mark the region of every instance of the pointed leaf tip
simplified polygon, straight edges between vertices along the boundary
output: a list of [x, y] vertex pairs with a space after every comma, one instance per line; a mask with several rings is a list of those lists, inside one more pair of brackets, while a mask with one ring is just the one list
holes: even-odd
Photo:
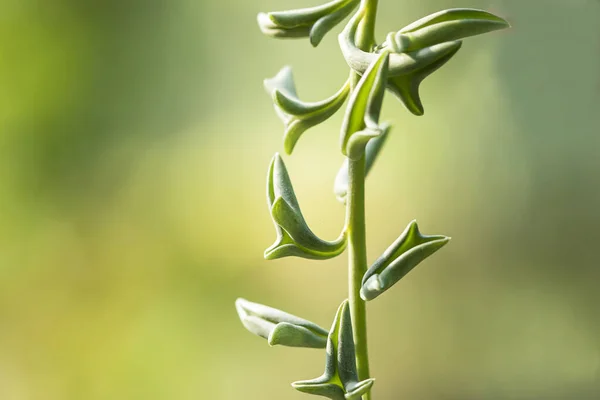
[[264, 257], [269, 260], [291, 256], [295, 256], [310, 259], [327, 259], [332, 258], [342, 253], [346, 246], [346, 234], [345, 229], [335, 241], [328, 241], [321, 239], [309, 228], [303, 216], [285, 165], [279, 154], [275, 154], [270, 164], [267, 176], [267, 202], [277, 235], [275, 242], [265, 250]]
[[247, 330], [256, 335], [265, 338], [270, 346], [279, 345], [290, 347], [325, 348], [328, 331], [311, 322], [287, 313], [280, 310], [257, 303], [253, 303], [239, 297], [235, 303], [238, 314], [242, 323]]
[[363, 277], [360, 295], [363, 300], [372, 300], [390, 288], [412, 270], [416, 266], [434, 253], [446, 244], [451, 239], [443, 235], [424, 235], [420, 232], [416, 221], [412, 221], [400, 236], [373, 264], [367, 271]]

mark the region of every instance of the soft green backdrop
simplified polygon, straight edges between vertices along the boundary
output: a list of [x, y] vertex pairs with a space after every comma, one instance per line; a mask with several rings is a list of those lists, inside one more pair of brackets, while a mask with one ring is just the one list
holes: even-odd
[[[325, 262], [295, 260], [263, 261], [261, 252], [275, 239], [264, 197], [265, 173], [272, 154], [281, 150], [282, 128], [260, 83], [286, 63], [293, 65], [301, 97], [313, 101], [332, 93], [347, 76], [333, 32], [316, 51], [305, 41], [275, 41], [261, 36], [254, 20], [257, 12], [316, 4], [307, 0], [108, 0], [0, 0], [0, 400], [83, 400], [302, 399], [288, 383], [321, 374], [325, 357], [320, 351], [274, 348], [243, 330], [233, 307], [236, 296], [279, 307], [327, 326], [346, 292], [344, 257]], [[390, 139], [369, 180], [367, 202], [369, 258], [374, 260], [414, 217], [426, 232], [452, 235], [453, 242], [369, 306], [369, 328], [375, 399], [469, 400], [600, 399], [600, 261], [600, 1], [588, 0], [380, 0], [378, 38], [428, 13], [453, 6], [484, 8], [510, 19], [513, 29], [467, 40], [456, 58], [426, 81], [422, 89], [426, 116], [415, 118], [390, 96], [385, 105], [385, 118], [396, 123]], [[287, 163], [306, 217], [318, 234], [333, 239], [343, 222], [343, 210], [332, 194], [333, 178], [342, 160], [338, 147], [338, 117], [306, 133]]]

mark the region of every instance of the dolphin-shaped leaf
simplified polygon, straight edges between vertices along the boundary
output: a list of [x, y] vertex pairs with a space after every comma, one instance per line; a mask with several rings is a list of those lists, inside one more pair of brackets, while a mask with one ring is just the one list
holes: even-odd
[[359, 2], [361, 0], [334, 0], [326, 4], [313, 7], [285, 11], [264, 13], [259, 13], [257, 18], [260, 29], [266, 35], [278, 38], [292, 38], [309, 37], [310, 42], [315, 48], [327, 33], [349, 15]]
[[424, 109], [419, 94], [419, 85], [429, 75], [446, 63], [460, 48], [462, 43], [459, 39], [500, 29], [511, 26], [504, 19], [482, 10], [470, 9], [451, 9], [436, 13], [421, 19], [409, 25], [398, 32], [389, 34], [386, 41], [373, 52], [365, 52], [357, 47], [355, 41], [356, 31], [361, 18], [360, 12], [353, 17], [339, 36], [340, 47], [349, 66], [359, 74], [363, 74], [380, 52], [390, 51], [388, 89], [394, 93], [410, 112], [416, 115], [423, 115]]
[[394, 35], [388, 35], [387, 44], [398, 52], [408, 52], [445, 42], [452, 41], [511, 27], [507, 21], [487, 11], [467, 8], [457, 8], [440, 11], [425, 17], [403, 28]]
[[389, 60], [388, 76], [391, 77], [402, 75], [425, 67], [443, 57], [453, 50], [456, 43], [452, 42], [435, 45], [411, 52], [401, 53], [394, 52], [392, 48], [379, 48], [377, 52], [366, 52], [357, 47], [355, 40], [357, 29], [362, 16], [361, 10], [352, 17], [352, 18], [339, 36], [339, 43], [344, 57], [349, 67], [359, 75], [363, 75], [368, 68], [379, 56], [381, 52], [390, 51]]
[[389, 52], [384, 52], [378, 56], [362, 76], [351, 95], [348, 103], [341, 130], [341, 143], [342, 153], [352, 159], [359, 159], [364, 152], [364, 148], [369, 140], [381, 134], [382, 130], [379, 124], [379, 119], [388, 75], [389, 61]]
[[264, 81], [265, 88], [272, 97], [276, 111], [285, 126], [284, 139], [284, 149], [287, 154], [291, 154], [297, 142], [302, 134], [308, 129], [323, 122], [337, 112], [344, 102], [347, 97], [350, 90], [350, 81], [348, 80], [344, 84], [334, 95], [324, 100], [317, 102], [303, 102], [298, 97], [292, 73], [291, 67], [286, 66], [274, 77]]
[[267, 187], [267, 199], [271, 215], [276, 229], [277, 237], [276, 242], [266, 250], [264, 255], [266, 259], [275, 259], [290, 256], [294, 256], [311, 259], [327, 259], [332, 258], [342, 253], [346, 246], [346, 235], [345, 230], [336, 241], [325, 241], [316, 236], [307, 225], [302, 214], [291, 183], [287, 170], [279, 154], [275, 154], [269, 167]]
[[323, 396], [335, 400], [356, 400], [369, 391], [375, 379], [370, 378], [359, 382], [357, 375], [355, 353], [351, 319], [348, 300], [345, 300], [339, 307], [327, 339], [325, 372], [319, 377], [311, 380], [299, 381], [292, 383], [293, 388], [305, 393]]
[[402, 278], [422, 261], [434, 253], [448, 242], [451, 238], [441, 235], [425, 235], [421, 234], [416, 221], [412, 221], [400, 236], [374, 263], [367, 271], [363, 277], [360, 295], [363, 300], [372, 300], [387, 290]]
[[328, 334], [328, 331], [311, 322], [287, 313], [280, 310], [256, 303], [253, 303], [239, 297], [236, 301], [236, 308], [240, 319], [245, 327], [251, 332], [261, 337], [265, 338], [270, 346], [280, 345], [292, 347], [325, 348]]

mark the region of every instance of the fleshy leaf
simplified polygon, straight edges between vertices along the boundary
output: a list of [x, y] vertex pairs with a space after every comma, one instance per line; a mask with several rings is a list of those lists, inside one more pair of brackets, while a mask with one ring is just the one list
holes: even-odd
[[325, 372], [320, 377], [310, 380], [300, 381], [292, 383], [293, 388], [305, 393], [327, 397], [334, 400], [357, 400], [370, 389], [375, 379], [370, 378], [359, 382], [357, 377], [354, 342], [353, 337], [351, 319], [348, 301], [346, 299], [339, 307], [327, 339]]
[[261, 304], [253, 303], [239, 297], [236, 301], [236, 308], [241, 321], [247, 330], [255, 334], [268, 340], [269, 346], [281, 345], [291, 347], [325, 348], [328, 334], [326, 330], [311, 322], [279, 310]]
[[[384, 144], [391, 126], [385, 123], [381, 125], [382, 131], [380, 135], [374, 138], [367, 143], [365, 151], [366, 163], [366, 174], [368, 174], [372, 167], [378, 155]], [[344, 204], [346, 203], [346, 197], [348, 189], [349, 178], [348, 171], [348, 159], [346, 158], [337, 174], [334, 185], [334, 192], [338, 201]]]
[[284, 138], [284, 149], [287, 154], [291, 154], [297, 142], [303, 133], [308, 129], [325, 121], [337, 112], [343, 104], [349, 94], [350, 88], [350, 82], [349, 80], [332, 96], [324, 100], [316, 102], [303, 102], [298, 97], [292, 73], [291, 67], [285, 66], [274, 78], [264, 80], [264, 87], [272, 97], [277, 114], [283, 122], [285, 127]]
[[424, 109], [419, 92], [419, 88], [422, 81], [428, 76], [444, 65], [457, 53], [463, 42], [457, 41], [455, 42], [447, 42], [440, 45], [433, 46], [442, 46], [448, 49], [447, 53], [436, 61], [421, 69], [402, 75], [391, 77], [388, 81], [387, 87], [403, 104], [409, 111], [415, 115], [420, 116], [424, 114]]
[[[510, 27], [510, 24], [505, 20], [493, 14], [483, 10], [464, 8], [457, 8], [440, 11], [425, 17], [409, 25], [402, 29], [394, 35], [388, 36], [388, 45], [394, 47], [399, 52], [413, 51], [441, 43], [460, 39]], [[389, 43], [391, 41], [395, 43]]]
[[273, 158], [269, 168], [267, 187], [267, 198], [270, 212], [276, 229], [277, 237], [275, 243], [266, 250], [264, 255], [266, 259], [275, 259], [290, 256], [294, 256], [311, 259], [325, 259], [332, 258], [342, 253], [346, 246], [346, 237], [345, 230], [336, 241], [325, 241], [316, 236], [307, 225], [302, 214], [291, 183], [287, 170], [280, 156], [276, 154]]
[[457, 39], [505, 28], [510, 26], [505, 20], [485, 11], [472, 9], [450, 9], [433, 14], [407, 26], [398, 32], [388, 34], [386, 41], [373, 52], [365, 52], [357, 47], [355, 41], [356, 31], [361, 18], [360, 12], [356, 14], [349, 22], [339, 37], [340, 46], [347, 63], [353, 70], [362, 75], [373, 62], [378, 53], [390, 51], [388, 89], [397, 96], [410, 112], [416, 115], [423, 115], [424, 111], [418, 90], [420, 84], [425, 78], [443, 65], [459, 50], [462, 42]]
[[351, 95], [349, 101], [342, 125], [341, 132], [341, 143], [342, 153], [352, 159], [359, 159], [364, 152], [364, 148], [369, 140], [381, 134], [382, 130], [379, 124], [379, 117], [380, 113], [386, 86], [389, 63], [389, 53], [384, 52], [377, 58], [369, 68], [365, 71]]
[[417, 265], [422, 261], [434, 253], [449, 241], [450, 237], [439, 235], [425, 235], [421, 234], [416, 221], [412, 221], [400, 236], [374, 263], [367, 271], [363, 277], [360, 295], [363, 300], [372, 300], [387, 290], [407, 274]]
[[440, 59], [452, 50], [453, 45], [437, 45], [410, 52], [404, 53], [393, 52], [393, 48], [379, 48], [379, 53], [375, 52], [366, 52], [360, 49], [356, 45], [355, 38], [358, 25], [363, 14], [359, 10], [348, 23], [339, 37], [339, 43], [344, 57], [349, 67], [359, 75], [363, 75], [368, 68], [379, 56], [381, 52], [392, 51], [389, 55], [389, 61], [388, 76], [391, 77], [402, 75], [424, 68]]
[[349, 15], [359, 2], [361, 0], [334, 0], [326, 4], [318, 6], [285, 11], [264, 13], [259, 13], [258, 18], [258, 23], [261, 30], [266, 35], [278, 38], [292, 38], [309, 37], [311, 43], [315, 48], [327, 33]]

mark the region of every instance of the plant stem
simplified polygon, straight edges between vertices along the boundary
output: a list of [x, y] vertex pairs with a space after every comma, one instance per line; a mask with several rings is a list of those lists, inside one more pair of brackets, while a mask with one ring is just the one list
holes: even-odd
[[378, 4], [378, 0], [362, 0], [360, 6], [364, 11], [365, 13], [361, 22], [358, 27], [356, 43], [359, 48], [364, 51], [370, 52], [372, 48], [375, 44], [374, 31]]
[[[367, 269], [365, 210], [365, 155], [360, 160], [354, 161], [349, 159], [349, 184], [347, 196], [347, 217], [349, 264], [349, 301], [355, 346], [356, 359], [358, 378], [361, 381], [370, 377], [369, 368], [367, 338], [366, 307], [365, 303], [360, 297], [360, 290], [363, 276]], [[372, 396], [368, 393], [363, 396], [363, 400], [370, 400]]]
[[[348, 159], [349, 185], [347, 195], [347, 209], [346, 214], [347, 218], [349, 263], [349, 301], [355, 345], [357, 372], [359, 381], [370, 378], [368, 353], [366, 303], [360, 298], [360, 290], [363, 276], [367, 269], [366, 232], [365, 217], [365, 184], [366, 170], [365, 155], [358, 160]], [[365, 51], [370, 51], [375, 44], [374, 31], [378, 0], [361, 0], [361, 7], [365, 13], [358, 28], [356, 40], [358, 47]], [[372, 400], [370, 391], [363, 396], [363, 400]]]

